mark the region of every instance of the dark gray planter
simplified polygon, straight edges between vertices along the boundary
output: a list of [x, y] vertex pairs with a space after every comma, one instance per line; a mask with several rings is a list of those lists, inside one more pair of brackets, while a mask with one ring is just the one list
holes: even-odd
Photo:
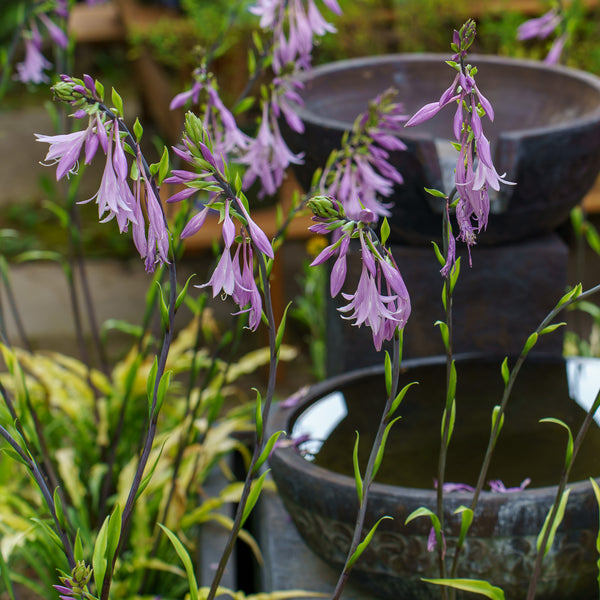
[[[507, 447], [515, 452], [515, 481], [504, 480], [507, 486], [519, 484], [525, 472], [533, 479], [531, 488], [509, 494], [483, 491], [457, 576], [484, 579], [503, 588], [510, 600], [524, 599], [536, 554], [536, 539], [556, 493], [556, 486], [535, 487], [537, 481], [558, 481], [564, 458], [565, 436], [558, 428], [550, 431], [550, 441], [524, 445], [539, 429], [554, 427], [537, 421], [553, 415], [573, 424], [584, 415], [568, 397], [575, 397], [591, 382], [600, 387], [600, 360], [578, 359], [569, 366], [569, 380], [562, 361], [532, 363], [530, 372], [516, 385], [498, 444], [499, 459]], [[371, 490], [366, 521], [367, 530], [384, 514], [395, 517], [381, 524], [370, 546], [355, 566], [354, 579], [377, 596], [391, 600], [439, 599], [439, 589], [422, 583], [421, 577], [437, 577], [436, 554], [426, 550], [431, 521], [422, 517], [405, 526], [406, 516], [422, 505], [435, 511], [436, 493], [431, 482], [428, 488], [375, 483]], [[329, 564], [342, 566], [351, 539], [358, 502], [353, 478], [309, 462], [293, 447], [279, 447], [271, 455], [270, 466], [281, 497], [300, 534], [312, 550]], [[579, 456], [585, 460], [571, 488], [568, 506], [551, 551], [546, 556], [536, 598], [548, 600], [589, 600], [597, 595], [598, 555], [595, 547], [598, 528], [598, 508], [587, 475], [599, 473], [600, 432], [595, 430]], [[400, 386], [417, 379], [421, 384], [410, 389], [399, 411], [404, 418], [396, 424], [390, 437], [412, 435], [416, 441], [412, 456], [383, 458], [393, 475], [401, 477], [410, 468], [429, 481], [436, 477], [437, 443], [426, 442], [429, 430], [437, 441], [443, 401], [443, 378], [437, 370], [442, 359], [405, 360]], [[346, 424], [344, 420], [329, 436], [334, 446], [342, 436], [350, 436], [350, 448], [354, 440], [353, 429], [360, 429], [361, 447], [367, 452], [369, 434], [381, 411], [384, 393], [382, 369], [375, 366], [334, 378], [310, 388], [295, 406], [276, 410], [271, 427], [292, 432], [298, 416], [319, 399], [339, 389], [349, 398], [352, 389], [369, 409]], [[488, 438], [489, 425], [474, 428], [471, 415], [483, 411], [484, 420], [491, 416], [492, 407], [500, 401], [501, 381], [498, 362], [494, 364], [495, 377], [476, 382], [461, 380], [461, 361], [458, 367], [457, 418], [451, 449], [466, 445], [463, 464], [450, 454], [449, 463], [455, 470], [448, 473], [447, 481], [457, 481], [470, 470], [469, 461], [479, 464], [483, 455], [481, 443]], [[461, 524], [455, 512], [460, 505], [470, 505], [471, 492], [446, 493], [445, 513], [447, 550], [451, 556]], [[481, 400], [467, 406], [460, 399], [472, 393]], [[587, 380], [572, 376], [578, 372], [592, 374]], [[470, 363], [485, 370], [489, 362]], [[432, 469], [423, 466], [431, 458]], [[493, 389], [491, 396], [484, 394], [487, 389]], [[497, 477], [492, 468], [489, 479]], [[351, 464], [351, 449], [346, 459]]]

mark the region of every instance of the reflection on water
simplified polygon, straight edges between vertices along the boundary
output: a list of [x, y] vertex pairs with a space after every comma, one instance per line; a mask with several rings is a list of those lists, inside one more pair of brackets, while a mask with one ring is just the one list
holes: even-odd
[[[489, 472], [488, 480], [501, 479], [507, 487], [519, 485], [527, 476], [532, 479], [531, 487], [555, 484], [558, 480], [564, 463], [566, 432], [555, 424], [539, 423], [540, 419], [550, 417], [561, 419], [571, 427], [574, 435], [600, 388], [600, 360], [573, 358], [563, 362], [525, 364], [519, 376], [509, 402], [504, 425]], [[317, 464], [352, 476], [352, 453], [356, 430], [360, 433], [359, 459], [364, 468], [385, 399], [383, 375], [358, 380], [333, 392], [314, 404], [297, 418], [292, 429], [293, 438], [307, 434], [313, 441], [301, 449]], [[408, 370], [401, 375], [400, 387], [415, 380], [420, 383], [409, 390], [398, 412], [402, 417], [390, 433], [383, 462], [377, 480], [398, 485], [431, 488], [436, 475], [440, 435], [440, 421], [444, 403], [445, 365], [429, 365]], [[447, 481], [475, 484], [489, 436], [493, 407], [501, 401], [503, 386], [499, 363], [458, 363], [457, 411], [455, 428], [448, 455]], [[600, 475], [600, 428], [591, 428], [573, 468], [571, 481]]]

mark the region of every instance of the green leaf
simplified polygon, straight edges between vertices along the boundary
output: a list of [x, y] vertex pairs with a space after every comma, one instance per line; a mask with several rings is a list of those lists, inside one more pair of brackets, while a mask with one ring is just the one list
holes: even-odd
[[346, 571], [349, 571], [353, 566], [356, 561], [361, 555], [367, 547], [371, 541], [380, 523], [384, 520], [393, 519], [391, 516], [383, 516], [375, 523], [364, 539], [357, 547], [355, 551], [349, 559], [345, 568]]
[[540, 331], [539, 335], [543, 335], [554, 331], [560, 327], [565, 326], [566, 326], [566, 322], [560, 322], [562, 323], [558, 323], [549, 325]]
[[436, 533], [439, 533], [441, 529], [441, 524], [439, 519], [437, 515], [431, 510], [425, 507], [420, 507], [415, 510], [407, 517], [405, 521], [405, 525], [417, 518], [423, 517], [427, 517], [429, 518]]
[[386, 217], [385, 216], [381, 224], [380, 231], [381, 243], [385, 245], [389, 237], [390, 233], [391, 232], [389, 223]]
[[[492, 418], [491, 427], [493, 432], [496, 425], [498, 419], [498, 415], [501, 410], [501, 405], [496, 405], [492, 412]], [[502, 413], [498, 426], [494, 442], [496, 441], [499, 434], [502, 429], [504, 422], [504, 413]]]
[[138, 145], [142, 138], [143, 134], [143, 128], [139, 120], [140, 119], [136, 117], [135, 123], [134, 123], [133, 127], [133, 131], [136, 138], [137, 144], [138, 142]]
[[385, 354], [384, 364], [385, 372], [385, 377], [386, 393], [388, 398], [390, 397], [392, 388], [392, 368], [391, 359], [388, 351], [386, 349]]
[[146, 387], [149, 411], [149, 417], [151, 417], [151, 409], [153, 404], [154, 396], [154, 390], [156, 386], [156, 380], [158, 368], [158, 357], [155, 357], [153, 364], [149, 372], [148, 377], [146, 383]]
[[501, 368], [501, 372], [503, 380], [505, 386], [508, 384], [510, 373], [508, 365], [508, 357], [505, 357], [502, 364]]
[[447, 199], [447, 195], [443, 192], [439, 190], [430, 188], [424, 188], [425, 192], [435, 197]]
[[112, 102], [119, 116], [123, 117], [124, 115], [123, 106], [123, 102], [121, 97], [113, 86], [111, 96]]
[[235, 105], [233, 109], [233, 113], [237, 115], [245, 112], [249, 110], [253, 105], [255, 100], [254, 97], [247, 96]]
[[163, 294], [163, 290], [159, 281], [155, 280], [158, 290], [159, 305], [162, 325], [165, 331], [169, 331], [170, 324], [169, 314], [169, 310]]
[[282, 343], [285, 330], [287, 315], [289, 309], [292, 304], [291, 300], [286, 307], [277, 331], [275, 347], [276, 353], [279, 354], [279, 350]]
[[448, 350], [449, 340], [449, 332], [447, 324], [444, 322], [439, 320], [434, 323], [434, 325], [439, 327], [442, 340], [444, 344], [445, 349]]
[[171, 369], [162, 374], [157, 390], [156, 403], [153, 411], [152, 418], [155, 419], [160, 411], [170, 384], [171, 378], [173, 373]]
[[358, 497], [359, 505], [360, 507], [362, 504], [363, 489], [362, 476], [360, 472], [360, 468], [358, 459], [359, 437], [359, 433], [360, 432], [356, 431], [356, 437], [354, 446], [353, 451], [353, 469], [355, 480], [355, 485]]
[[[556, 531], [563, 519], [570, 491], [570, 488], [564, 491], [559, 501], [558, 511], [557, 512], [555, 518], [551, 524], [550, 519], [554, 504], [550, 508], [541, 531], [537, 538], [536, 547], [538, 552], [542, 552], [544, 557], [546, 556], [552, 545], [555, 537]], [[550, 526], [550, 530], [545, 548], [541, 551], [541, 545], [546, 531]]]
[[260, 477], [253, 482], [246, 504], [243, 510], [243, 515], [241, 521], [242, 527], [249, 516], [259, 498], [266, 477], [270, 470], [266, 470], [266, 471], [262, 473]]
[[251, 389], [256, 392], [255, 422], [256, 432], [258, 439], [262, 438], [263, 432], [262, 406], [262, 397], [259, 390], [256, 387]]
[[104, 88], [103, 84], [99, 81], [95, 79], [95, 87], [96, 93], [102, 102], [104, 99]]
[[66, 525], [66, 520], [59, 492], [59, 487], [55, 487], [53, 495], [53, 501], [56, 514], [58, 522], [61, 528], [65, 531]]
[[578, 297], [582, 292], [582, 284], [580, 283], [575, 286], [575, 287], [565, 294], [563, 296], [559, 301], [555, 307], [558, 308], [571, 301]]
[[107, 516], [104, 521], [96, 538], [92, 558], [93, 573], [97, 591], [98, 590], [102, 590], [107, 566], [106, 556], [107, 540], [107, 531], [110, 517]]
[[453, 512], [461, 515], [461, 528], [459, 536], [458, 545], [462, 544], [466, 538], [469, 529], [473, 520], [474, 516], [473, 510], [462, 505]]
[[459, 277], [460, 273], [461, 257], [457, 257], [455, 262], [450, 272], [450, 293], [452, 294]]
[[391, 406], [390, 410], [386, 416], [386, 418], [391, 418], [392, 416], [398, 408], [405, 396], [409, 388], [414, 385], [418, 385], [418, 382], [411, 382], [403, 387], [398, 394], [394, 400]]
[[450, 416], [447, 420], [447, 409], [445, 408], [443, 412], [442, 420], [441, 439], [444, 440], [445, 429], [446, 427], [446, 422], [448, 421], [447, 425], [448, 429], [446, 441], [446, 448], [449, 444], [453, 433], [455, 423], [456, 415], [456, 400], [452, 398], [450, 410]]
[[431, 242], [433, 246], [436, 257], [439, 263], [442, 267], [445, 265], [446, 261], [439, 247], [436, 242]]
[[480, 580], [470, 579], [423, 579], [423, 581], [432, 584], [445, 586], [482, 595], [493, 600], [505, 600], [505, 596], [503, 590], [498, 587], [492, 586], [489, 582]]
[[395, 423], [403, 417], [398, 416], [389, 423], [386, 427], [383, 434], [380, 446], [378, 449], [374, 464], [373, 473], [372, 477], [375, 478], [378, 471], [383, 458], [388, 435], [391, 428]]
[[74, 557], [76, 561], [83, 561], [85, 558], [83, 547], [81, 539], [80, 531], [81, 530], [77, 529], [74, 545]]
[[107, 564], [111, 564], [116, 553], [120, 541], [122, 520], [122, 513], [120, 505], [117, 502], [109, 519], [107, 530], [106, 555]]
[[198, 587], [193, 564], [189, 554], [186, 549], [176, 535], [166, 527], [159, 523], [159, 525], [168, 537], [176, 552], [183, 564], [187, 575], [190, 594], [190, 600], [199, 600]]
[[538, 338], [538, 334], [534, 331], [528, 338], [526, 342], [522, 354], [527, 355], [531, 349], [537, 342]]
[[456, 395], [457, 375], [455, 362], [453, 359], [450, 366], [450, 370], [448, 386], [446, 398], [447, 402], [448, 403], [454, 399]]
[[546, 418], [540, 419], [539, 423], [553, 423], [558, 425], [562, 427], [567, 430], [568, 436], [567, 448], [565, 455], [565, 468], [569, 468], [572, 459], [574, 442], [572, 433], [570, 427], [565, 423], [559, 419], [550, 417]]
[[266, 461], [270, 455], [277, 441], [281, 435], [285, 435], [285, 431], [281, 430], [274, 433], [270, 437], [262, 451], [254, 467], [252, 472], [256, 473]]
[[157, 183], [160, 186], [167, 175], [169, 171], [169, 153], [167, 147], [165, 146], [159, 163]]
[[178, 295], [175, 304], [175, 312], [176, 312], [185, 299], [189, 285], [195, 274], [192, 274], [187, 280], [183, 288]]

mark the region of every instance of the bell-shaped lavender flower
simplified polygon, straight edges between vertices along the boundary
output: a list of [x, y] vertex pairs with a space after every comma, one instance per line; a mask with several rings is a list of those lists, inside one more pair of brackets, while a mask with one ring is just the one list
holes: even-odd
[[[86, 75], [81, 80], [62, 75], [60, 82], [53, 87], [56, 98], [69, 103], [76, 109], [72, 116], [79, 118], [88, 117], [88, 127], [84, 130], [57, 136], [36, 135], [38, 141], [51, 144], [45, 159], [48, 164], [57, 164], [57, 180], [69, 173], [76, 173], [80, 153], [85, 149], [85, 163], [89, 165], [100, 147], [105, 152], [106, 162], [98, 191], [87, 201], [96, 200], [99, 218], [102, 223], [115, 219], [121, 232], [127, 232], [131, 223], [134, 243], [149, 272], [154, 271], [155, 265], [169, 262], [170, 237], [165, 216], [148, 168], [142, 158], [139, 146], [119, 118], [105, 107], [92, 78]], [[124, 137], [136, 153], [132, 192], [128, 163], [124, 147]]]
[[309, 266], [314, 266], [322, 264], [331, 258], [336, 257], [331, 273], [330, 282], [331, 297], [336, 297], [341, 291], [346, 279], [346, 259], [352, 237], [359, 237], [362, 262], [362, 269], [355, 294], [342, 293], [343, 298], [349, 302], [338, 309], [342, 313], [344, 319], [353, 320], [355, 326], [365, 325], [371, 329], [375, 348], [380, 351], [384, 341], [391, 340], [399, 329], [404, 328], [410, 315], [411, 307], [409, 294], [399, 270], [390, 252], [381, 246], [377, 240], [372, 239], [373, 233], [371, 226], [376, 216], [370, 211], [363, 210], [359, 221], [349, 220], [340, 204], [336, 200], [326, 197], [315, 197], [308, 203], [314, 214], [313, 220], [317, 223], [309, 228], [316, 233], [332, 233], [335, 241], [320, 252]]
[[517, 34], [517, 39], [522, 41], [534, 38], [545, 39], [552, 33], [555, 31], [562, 21], [562, 17], [555, 8], [554, 8], [549, 11], [540, 17], [527, 20], [518, 27]]
[[[249, 9], [251, 13], [260, 17], [260, 26], [263, 30], [273, 32], [273, 68], [276, 75], [281, 74], [285, 68], [291, 64], [304, 70], [310, 68], [312, 50], [315, 36], [322, 36], [329, 32], [334, 32], [335, 28], [324, 19], [314, 0], [293, 0], [259, 0]], [[335, 0], [323, 0], [326, 7], [334, 13], [341, 14], [341, 9]]]
[[[249, 312], [249, 327], [254, 330], [259, 326], [262, 316], [262, 298], [255, 281], [254, 270], [255, 259], [274, 258], [273, 248], [266, 235], [251, 217], [243, 194], [237, 193], [221, 171], [222, 161], [217, 160], [213, 153], [211, 140], [201, 120], [195, 114], [190, 113], [186, 115], [186, 131], [184, 137], [185, 149], [174, 149], [180, 157], [197, 171], [175, 170], [167, 181], [181, 184], [194, 192], [207, 186], [211, 188], [211, 195], [201, 211], [191, 217], [181, 233], [183, 238], [195, 233], [203, 226], [210, 211], [219, 210], [221, 214], [222, 232], [224, 250], [208, 282], [196, 287], [212, 287], [213, 297], [219, 295], [230, 296], [239, 307], [241, 312]], [[180, 201], [189, 195], [179, 192], [167, 201]], [[255, 257], [254, 250], [261, 254]], [[236, 238], [236, 227], [240, 229]], [[237, 242], [237, 247], [234, 252], [234, 246]]]
[[360, 220], [360, 211], [367, 209], [376, 216], [388, 216], [390, 205], [382, 202], [379, 198], [391, 196], [394, 184], [401, 184], [403, 180], [401, 175], [389, 161], [389, 151], [405, 150], [405, 144], [397, 137], [406, 118], [402, 113], [402, 106], [394, 101], [394, 91], [388, 90], [369, 103], [369, 110], [356, 118], [353, 128], [353, 132], [342, 150], [334, 152], [322, 174], [319, 186], [321, 193], [335, 197], [342, 204], [349, 219]]
[[[475, 69], [465, 62], [468, 49], [475, 39], [475, 23], [469, 19], [459, 31], [454, 31], [452, 47], [456, 52], [450, 65], [457, 71], [452, 83], [443, 93], [437, 102], [426, 104], [409, 119], [405, 126], [415, 126], [431, 118], [450, 103], [457, 102], [453, 123], [453, 135], [460, 144], [460, 150], [455, 170], [455, 186], [458, 197], [456, 204], [456, 217], [459, 227], [459, 238], [466, 243], [469, 248], [476, 243], [476, 234], [486, 229], [490, 207], [488, 189], [499, 190], [500, 184], [514, 185], [504, 177], [507, 174], [499, 175], [493, 163], [489, 141], [483, 131], [481, 115], [485, 114], [490, 120], [494, 119], [493, 107], [487, 98], [482, 94], [475, 81]], [[453, 239], [448, 241], [448, 251], [446, 263], [442, 269], [442, 275], [448, 275], [454, 263], [455, 251], [455, 243]], [[446, 212], [449, 216], [449, 205]]]
[[245, 153], [237, 160], [248, 167], [243, 178], [244, 189], [248, 188], [259, 178], [261, 185], [260, 197], [267, 195], [274, 195], [282, 183], [287, 167], [291, 164], [301, 164], [303, 153], [299, 154], [292, 153], [283, 139], [276, 118], [270, 110], [270, 103], [265, 101], [263, 106], [261, 123], [256, 137], [250, 144]]
[[15, 77], [24, 83], [32, 83], [37, 84], [49, 81], [48, 77], [44, 72], [45, 69], [49, 69], [52, 65], [43, 55], [41, 51], [42, 39], [37, 27], [33, 25], [31, 31], [24, 33], [25, 53], [24, 61], [16, 65], [17, 73]]

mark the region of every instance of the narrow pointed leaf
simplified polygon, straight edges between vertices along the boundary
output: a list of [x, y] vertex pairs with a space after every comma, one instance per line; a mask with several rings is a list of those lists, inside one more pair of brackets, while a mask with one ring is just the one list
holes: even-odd
[[198, 590], [198, 586], [192, 561], [189, 554], [184, 546], [174, 533], [162, 524], [158, 524], [168, 537], [176, 552], [183, 564], [187, 575], [190, 594], [190, 600], [199, 600]]
[[391, 418], [400, 405], [404, 398], [409, 388], [414, 385], [418, 385], [418, 382], [411, 382], [403, 387], [397, 395], [392, 404], [390, 410], [386, 416], [386, 418]]
[[[549, 522], [553, 506], [551, 506], [537, 540], [536, 545], [538, 552], [542, 552], [544, 557], [545, 557], [552, 546], [555, 537], [556, 531], [563, 519], [570, 491], [570, 488], [564, 491], [560, 499], [557, 513], [555, 518], [552, 523]], [[550, 531], [545, 548], [542, 551], [541, 546], [546, 531], [550, 526]]]
[[243, 526], [257, 502], [263, 487], [264, 483], [266, 477], [270, 470], [266, 470], [266, 471], [262, 473], [260, 477], [253, 482], [252, 487], [245, 506], [243, 512], [243, 516], [241, 521], [241, 525]]
[[540, 419], [540, 423], [553, 423], [558, 425], [562, 427], [567, 430], [568, 438], [567, 447], [565, 455], [565, 468], [569, 467], [572, 459], [574, 442], [572, 433], [570, 427], [565, 423], [559, 419], [555, 418], [543, 418], [545, 419]]
[[353, 468], [355, 480], [355, 485], [358, 497], [359, 505], [362, 505], [363, 488], [362, 477], [360, 472], [360, 468], [358, 458], [359, 437], [359, 433], [360, 432], [356, 431], [356, 437], [354, 446], [353, 451]]
[[403, 417], [398, 416], [389, 423], [386, 427], [383, 434], [380, 447], [379, 446], [374, 464], [373, 473], [373, 477], [374, 479], [378, 471], [383, 458], [388, 435], [391, 428], [395, 423]]
[[388, 351], [386, 349], [385, 354], [385, 362], [384, 360], [385, 368], [385, 380], [387, 398], [391, 395], [392, 383], [392, 368], [391, 359]]
[[269, 457], [276, 443], [281, 435], [285, 435], [285, 431], [281, 430], [274, 433], [270, 437], [262, 451], [253, 469], [253, 473], [256, 473], [266, 461]]
[[501, 367], [501, 372], [503, 380], [505, 386], [508, 384], [510, 373], [508, 365], [508, 357], [505, 357]]
[[346, 570], [349, 571], [352, 567], [356, 561], [361, 555], [367, 547], [371, 541], [378, 527], [383, 520], [393, 519], [392, 517], [387, 515], [380, 518], [371, 529], [365, 537], [363, 541], [359, 544], [355, 551], [350, 558], [346, 566]]
[[493, 600], [505, 600], [505, 596], [502, 589], [492, 585], [486, 581], [471, 579], [424, 579], [422, 580], [428, 583], [450, 587], [456, 589], [470, 592], [484, 596]]

